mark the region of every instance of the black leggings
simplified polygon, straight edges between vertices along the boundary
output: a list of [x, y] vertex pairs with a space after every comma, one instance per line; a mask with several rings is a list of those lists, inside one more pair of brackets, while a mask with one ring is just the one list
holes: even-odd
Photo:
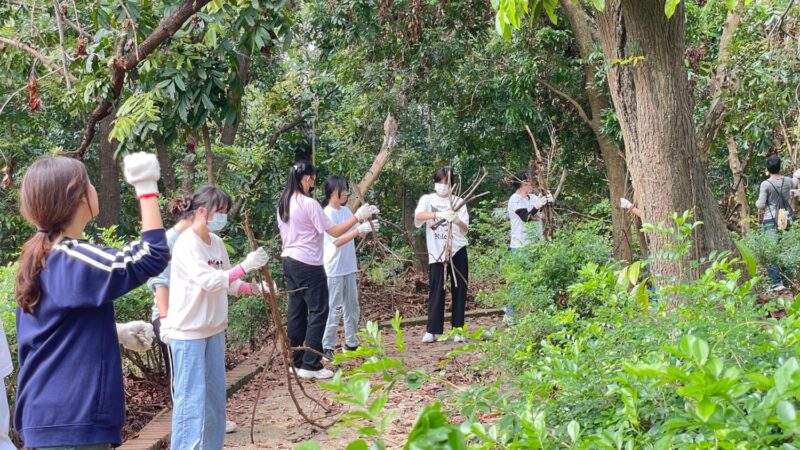
[[[290, 291], [287, 312], [287, 333], [292, 347], [307, 346], [322, 353], [322, 339], [328, 315], [329, 305], [327, 279], [323, 266], [317, 266], [309, 265], [288, 257], [283, 257], [282, 261], [287, 284], [287, 290]], [[323, 368], [320, 355], [307, 351], [298, 351], [293, 353], [293, 363], [296, 368], [311, 370], [318, 370]]]
[[429, 263], [429, 285], [430, 289], [428, 311], [427, 332], [433, 334], [442, 334], [444, 325], [445, 293], [444, 279], [446, 274], [450, 278], [452, 295], [452, 311], [451, 324], [453, 328], [463, 327], [468, 286], [468, 264], [467, 247], [465, 246], [453, 255], [452, 259], [457, 279], [453, 277], [453, 269], [443, 263]]

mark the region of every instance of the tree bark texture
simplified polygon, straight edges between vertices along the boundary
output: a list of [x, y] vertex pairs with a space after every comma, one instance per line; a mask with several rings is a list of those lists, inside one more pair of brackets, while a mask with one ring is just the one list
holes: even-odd
[[223, 128], [220, 137], [220, 142], [224, 145], [233, 145], [236, 137], [241, 120], [242, 114], [242, 100], [245, 89], [249, 81], [250, 55], [246, 55], [241, 53], [236, 53], [237, 67], [237, 73], [239, 86], [235, 89], [231, 89], [230, 99], [231, 103], [237, 110], [236, 118], [232, 124]]
[[[657, 259], [653, 264], [654, 273], [667, 279], [690, 278], [698, 274], [689, 269], [688, 259], [697, 258], [714, 250], [733, 250], [733, 244], [717, 202], [710, 189], [704, 167], [700, 160], [692, 114], [692, 105], [683, 59], [685, 44], [685, 16], [684, 3], [680, 3], [671, 19], [665, 16], [663, 0], [607, 0], [605, 12], [598, 14], [598, 23], [606, 61], [609, 86], [622, 131], [628, 166], [634, 189], [639, 191], [642, 221], [652, 223], [667, 222], [671, 213], [693, 210], [695, 219], [704, 223], [695, 229], [693, 249], [681, 263]], [[650, 249], [654, 254], [666, 249], [673, 242], [669, 236], [653, 234], [649, 238]]]
[[114, 115], [109, 115], [99, 122], [99, 142], [98, 146], [99, 168], [99, 184], [97, 188], [100, 212], [97, 218], [99, 226], [105, 228], [119, 224], [119, 218], [121, 206], [119, 171], [114, 155], [118, 145], [118, 141], [109, 142], [108, 137], [113, 127]]
[[[628, 214], [620, 207], [619, 199], [626, 196], [627, 175], [625, 159], [622, 150], [612, 138], [602, 132], [600, 119], [602, 111], [611, 107], [605, 92], [601, 92], [593, 82], [597, 70], [593, 65], [585, 64], [585, 93], [589, 102], [591, 118], [584, 115], [587, 119], [587, 123], [594, 133], [601, 152], [609, 188], [612, 224], [613, 255], [618, 260], [633, 261], [631, 222]], [[596, 24], [586, 12], [580, 4], [576, 4], [571, 0], [560, 0], [560, 4], [568, 20], [581, 56], [585, 60], [589, 60], [595, 43], [599, 43], [600, 39]]]
[[170, 197], [174, 194], [177, 188], [177, 184], [175, 172], [169, 154], [168, 146], [166, 144], [159, 136], [153, 135], [153, 141], [154, 145], [161, 170], [161, 180], [163, 184], [165, 196]]
[[414, 253], [413, 260], [413, 268], [416, 273], [421, 276], [426, 276], [428, 267], [428, 251], [425, 237], [425, 233], [420, 231], [414, 224], [414, 212], [416, 208], [417, 199], [413, 197], [407, 185], [403, 183], [401, 191], [403, 209], [402, 213], [403, 225], [406, 233], [411, 237], [412, 247]]
[[215, 185], [215, 180], [214, 161], [212, 147], [209, 130], [206, 124], [202, 128], [203, 141], [204, 145], [206, 165], [207, 177], [207, 183], [210, 185]]
[[738, 218], [737, 222], [743, 234], [745, 234], [750, 231], [750, 212], [746, 194], [747, 182], [744, 175], [743, 166], [738, 155], [738, 147], [733, 137], [729, 135], [726, 140], [727, 143], [729, 164], [733, 177], [734, 199], [736, 203], [736, 208], [738, 212]]
[[387, 162], [392, 152], [396, 146], [397, 125], [391, 113], [388, 113], [384, 123], [384, 137], [382, 145], [370, 168], [353, 191], [353, 194], [347, 204], [348, 208], [354, 211], [362, 205], [365, 196]]
[[197, 137], [192, 134], [187, 138], [186, 149], [186, 153], [183, 160], [183, 178], [181, 188], [182, 194], [185, 196], [190, 196], [193, 192], [193, 187], [194, 183], [193, 179], [196, 168], [196, 159]]

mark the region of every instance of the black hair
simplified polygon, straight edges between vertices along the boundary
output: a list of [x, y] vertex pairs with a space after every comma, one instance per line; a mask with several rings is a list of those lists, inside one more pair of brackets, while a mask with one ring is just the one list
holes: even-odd
[[324, 184], [324, 199], [322, 203], [323, 207], [327, 206], [332, 195], [336, 192], [340, 193], [345, 192], [349, 189], [349, 185], [346, 179], [335, 175], [332, 175], [327, 178]]
[[767, 169], [770, 174], [776, 174], [780, 172], [781, 168], [781, 158], [777, 155], [772, 155], [767, 158], [766, 163]]
[[529, 179], [527, 171], [521, 171], [517, 173], [516, 173], [512, 181], [512, 186], [513, 186], [515, 190], [519, 189], [523, 183]]
[[305, 161], [298, 161], [290, 168], [285, 188], [280, 197], [278, 207], [279, 218], [285, 223], [288, 223], [290, 218], [290, 202], [295, 193], [299, 193], [306, 195], [302, 187], [301, 179], [307, 175], [314, 177], [317, 173], [317, 168], [313, 165]]
[[448, 181], [452, 182], [452, 178], [451, 171], [449, 167], [442, 167], [435, 172], [433, 178], [434, 183], [448, 183]]
[[211, 185], [204, 185], [194, 191], [191, 198], [188, 208], [183, 209], [181, 213], [181, 219], [193, 217], [196, 211], [200, 208], [204, 208], [208, 211], [216, 210], [217, 211], [228, 208], [231, 202], [230, 196], [223, 190]]

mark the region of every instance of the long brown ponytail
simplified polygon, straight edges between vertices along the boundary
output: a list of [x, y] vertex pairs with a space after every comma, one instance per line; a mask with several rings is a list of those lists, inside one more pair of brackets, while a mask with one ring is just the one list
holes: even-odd
[[20, 210], [22, 215], [37, 228], [37, 233], [24, 244], [19, 261], [19, 268], [15, 282], [15, 291], [17, 303], [23, 312], [32, 314], [41, 297], [40, 275], [53, 244], [53, 240], [60, 236], [77, 212], [80, 202], [88, 197], [87, 191], [90, 183], [84, 164], [75, 159], [63, 157], [50, 157], [38, 160], [28, 168], [22, 182], [20, 193]]

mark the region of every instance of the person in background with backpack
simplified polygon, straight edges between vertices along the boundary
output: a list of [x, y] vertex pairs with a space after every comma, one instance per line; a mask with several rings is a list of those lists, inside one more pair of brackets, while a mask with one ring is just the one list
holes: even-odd
[[[763, 214], [762, 227], [777, 240], [776, 230], [785, 230], [792, 218], [793, 214], [790, 204], [790, 191], [797, 188], [800, 175], [800, 170], [795, 171], [793, 178], [784, 177], [780, 174], [781, 160], [778, 155], [770, 155], [766, 161], [766, 166], [769, 177], [760, 184], [759, 196], [755, 206], [759, 209], [759, 215]], [[768, 275], [772, 283], [772, 291], [777, 292], [786, 290], [779, 267], [772, 265], [767, 268]]]

